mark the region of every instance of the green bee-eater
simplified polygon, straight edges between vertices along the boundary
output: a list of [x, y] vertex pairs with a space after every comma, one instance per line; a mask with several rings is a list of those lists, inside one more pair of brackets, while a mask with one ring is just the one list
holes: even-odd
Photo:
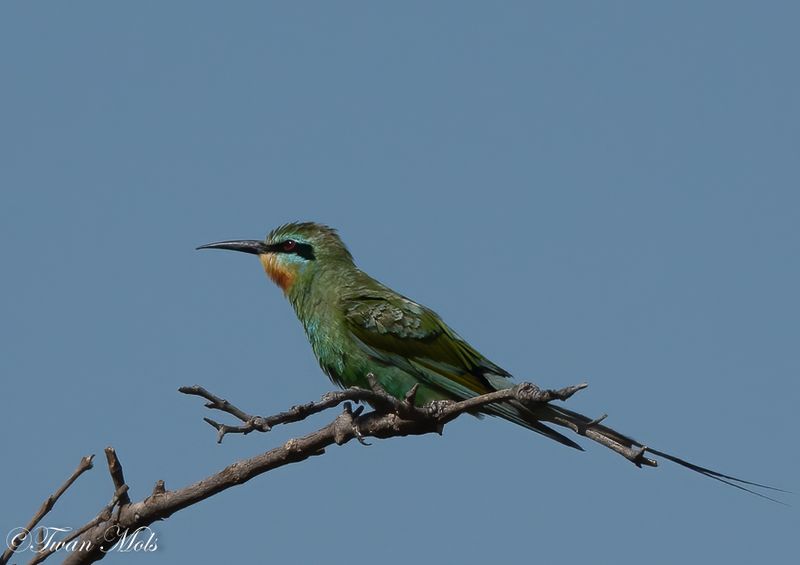
[[[399, 294], [371, 277], [357, 267], [351, 254], [334, 229], [317, 223], [288, 223], [275, 229], [263, 240], [240, 240], [212, 243], [199, 247], [234, 250], [257, 255], [267, 274], [284, 292], [302, 323], [313, 350], [323, 371], [339, 386], [368, 388], [367, 375], [371, 373], [390, 395], [401, 398], [416, 384], [420, 385], [415, 398], [418, 405], [441, 399], [460, 400], [514, 386], [511, 375], [481, 354], [454, 331], [432, 310]], [[516, 423], [576, 449], [582, 449], [578, 444], [545, 424], [586, 426], [592, 420], [578, 413], [549, 404], [531, 408], [514, 401], [486, 406], [484, 412]], [[643, 447], [640, 443], [605, 426], [592, 423], [592, 428], [625, 447]], [[719, 480], [739, 480], [689, 463], [668, 454], [648, 448], [652, 452]]]

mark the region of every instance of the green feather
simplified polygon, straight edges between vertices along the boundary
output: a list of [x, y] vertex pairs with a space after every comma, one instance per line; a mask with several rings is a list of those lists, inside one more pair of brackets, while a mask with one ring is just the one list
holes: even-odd
[[[367, 387], [367, 374], [372, 373], [389, 393], [400, 398], [416, 383], [420, 386], [415, 400], [421, 405], [439, 399], [461, 400], [512, 386], [511, 375], [482, 355], [442, 321], [436, 313], [390, 289], [357, 268], [349, 251], [333, 229], [312, 222], [281, 225], [268, 235], [265, 243], [272, 246], [291, 240], [310, 245], [313, 250], [314, 259], [305, 259], [288, 253], [280, 258], [296, 269], [296, 275], [287, 295], [305, 329], [313, 350], [323, 371], [337, 384], [344, 387], [354, 386]], [[576, 443], [546, 426], [528, 409], [513, 403], [501, 403], [486, 407], [483, 412], [512, 421], [572, 447], [581, 449]]]

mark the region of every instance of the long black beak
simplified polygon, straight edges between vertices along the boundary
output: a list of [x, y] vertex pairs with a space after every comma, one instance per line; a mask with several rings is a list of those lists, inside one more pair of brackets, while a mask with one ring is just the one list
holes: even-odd
[[242, 252], [259, 255], [267, 253], [271, 250], [268, 247], [263, 241], [253, 240], [234, 240], [230, 241], [224, 241], [211, 243], [200, 246], [196, 248], [197, 250], [204, 249], [220, 249], [237, 251]]

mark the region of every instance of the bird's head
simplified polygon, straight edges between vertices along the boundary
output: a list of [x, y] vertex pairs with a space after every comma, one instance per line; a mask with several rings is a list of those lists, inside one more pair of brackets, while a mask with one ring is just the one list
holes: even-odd
[[335, 230], [325, 225], [309, 222], [285, 224], [271, 231], [264, 240], [236, 240], [216, 242], [200, 246], [196, 249], [223, 249], [244, 252], [257, 255], [269, 277], [288, 294], [296, 283], [303, 280], [310, 280], [314, 272], [321, 266], [344, 264], [352, 265], [353, 261], [351, 254], [339, 237]]

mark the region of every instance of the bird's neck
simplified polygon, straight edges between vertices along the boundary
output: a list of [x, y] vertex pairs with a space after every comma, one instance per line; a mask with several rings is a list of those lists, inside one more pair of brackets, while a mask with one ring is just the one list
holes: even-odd
[[297, 277], [286, 293], [288, 299], [307, 332], [311, 332], [317, 325], [336, 313], [342, 290], [351, 285], [360, 272], [352, 262], [343, 262], [330, 265], [308, 265], [303, 273]]

